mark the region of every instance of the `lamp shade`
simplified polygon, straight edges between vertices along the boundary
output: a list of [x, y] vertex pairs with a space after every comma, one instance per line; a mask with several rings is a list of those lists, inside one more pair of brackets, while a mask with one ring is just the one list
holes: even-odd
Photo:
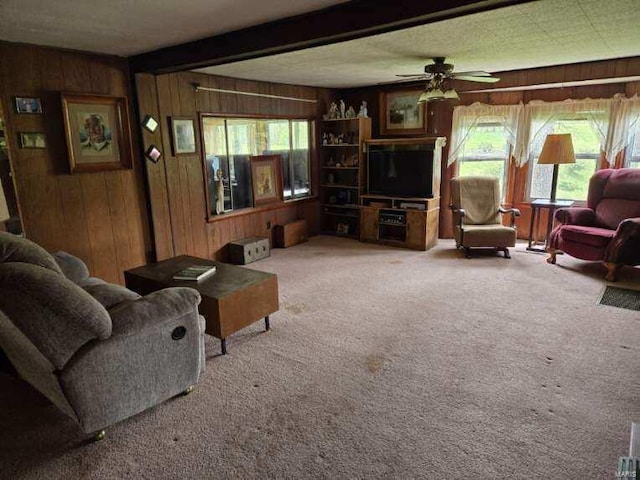
[[10, 216], [6, 199], [2, 185], [1, 180], [0, 183], [0, 222], [2, 222], [6, 221], [10, 219]]
[[575, 163], [575, 156], [573, 147], [571, 134], [549, 134], [546, 138], [541, 152], [538, 161], [539, 164], [550, 164], [554, 165]]

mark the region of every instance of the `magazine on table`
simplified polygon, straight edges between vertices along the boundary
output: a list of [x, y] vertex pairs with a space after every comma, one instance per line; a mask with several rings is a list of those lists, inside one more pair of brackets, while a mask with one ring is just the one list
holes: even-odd
[[212, 275], [216, 272], [216, 266], [212, 265], [193, 265], [182, 270], [173, 275], [173, 280], [190, 280], [199, 281]]

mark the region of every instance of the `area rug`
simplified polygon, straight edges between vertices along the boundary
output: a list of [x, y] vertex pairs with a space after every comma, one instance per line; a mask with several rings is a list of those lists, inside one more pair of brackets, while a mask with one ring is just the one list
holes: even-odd
[[633, 310], [640, 311], [640, 291], [638, 290], [607, 286], [600, 297], [598, 303], [600, 305], [604, 305]]

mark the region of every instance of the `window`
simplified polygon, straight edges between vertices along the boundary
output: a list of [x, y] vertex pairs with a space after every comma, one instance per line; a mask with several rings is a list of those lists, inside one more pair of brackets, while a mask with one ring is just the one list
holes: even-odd
[[472, 175], [498, 177], [503, 194], [505, 190], [507, 167], [513, 149], [516, 142], [516, 136], [523, 110], [523, 105], [489, 105], [478, 103], [466, 106], [461, 105], [454, 107], [450, 148], [449, 147], [448, 166], [457, 161], [457, 171], [459, 176], [468, 176]]
[[553, 165], [538, 165], [537, 161], [548, 133], [571, 134], [576, 160], [574, 164], [559, 165], [556, 198], [569, 200], [584, 201], [587, 197], [589, 180], [598, 167], [599, 160], [604, 153], [614, 105], [613, 99], [585, 99], [581, 100], [567, 100], [560, 102], [550, 102], [532, 101], [525, 107], [529, 120], [523, 133], [525, 138], [521, 145], [521, 158], [529, 162], [529, 174], [528, 195], [529, 199], [542, 198], [550, 198], [552, 183]]
[[[544, 143], [547, 134], [554, 133], [571, 133], [573, 145], [577, 163], [559, 165], [556, 199], [586, 200], [588, 191], [589, 179], [596, 170], [602, 147], [597, 130], [591, 120], [587, 118], [560, 119], [550, 122], [544, 129], [543, 134], [537, 136], [537, 143]], [[549, 198], [551, 191], [553, 165], [539, 165], [537, 161], [542, 145], [536, 145], [533, 149], [536, 153], [532, 163], [530, 189], [530, 198]]]
[[479, 123], [472, 128], [461, 147], [458, 157], [458, 176], [465, 176], [475, 175], [496, 177], [500, 179], [501, 192], [503, 191], [505, 174], [505, 167], [509, 154], [510, 147], [506, 130], [502, 123], [490, 122]]
[[229, 118], [210, 116], [202, 116], [202, 131], [205, 154], [205, 170], [207, 186], [209, 216], [236, 209], [253, 207], [250, 160], [251, 156], [278, 154], [281, 158], [284, 200], [311, 196], [310, 175], [310, 151], [311, 121], [296, 119]]

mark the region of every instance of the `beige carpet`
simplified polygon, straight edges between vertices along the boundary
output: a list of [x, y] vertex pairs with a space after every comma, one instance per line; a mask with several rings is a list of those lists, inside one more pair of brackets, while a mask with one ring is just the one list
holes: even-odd
[[[365, 244], [341, 238], [316, 237], [306, 244], [272, 252], [272, 256], [251, 266], [279, 274], [281, 310], [272, 316], [272, 332], [264, 334], [260, 322], [228, 339], [229, 356], [218, 356], [219, 342], [208, 338], [208, 372], [191, 396], [178, 398], [110, 428], [104, 441], [86, 445], [75, 425], [28, 386], [0, 374], [0, 478], [216, 478], [252, 478], [613, 479], [618, 456], [626, 454], [631, 421], [640, 421], [640, 313], [596, 304], [604, 284], [601, 267], [562, 256], [555, 267], [544, 263], [544, 256], [525, 252], [523, 244], [513, 251], [511, 261], [488, 254], [467, 261], [448, 240], [426, 253]], [[640, 271], [623, 268], [621, 287], [640, 288]]]

